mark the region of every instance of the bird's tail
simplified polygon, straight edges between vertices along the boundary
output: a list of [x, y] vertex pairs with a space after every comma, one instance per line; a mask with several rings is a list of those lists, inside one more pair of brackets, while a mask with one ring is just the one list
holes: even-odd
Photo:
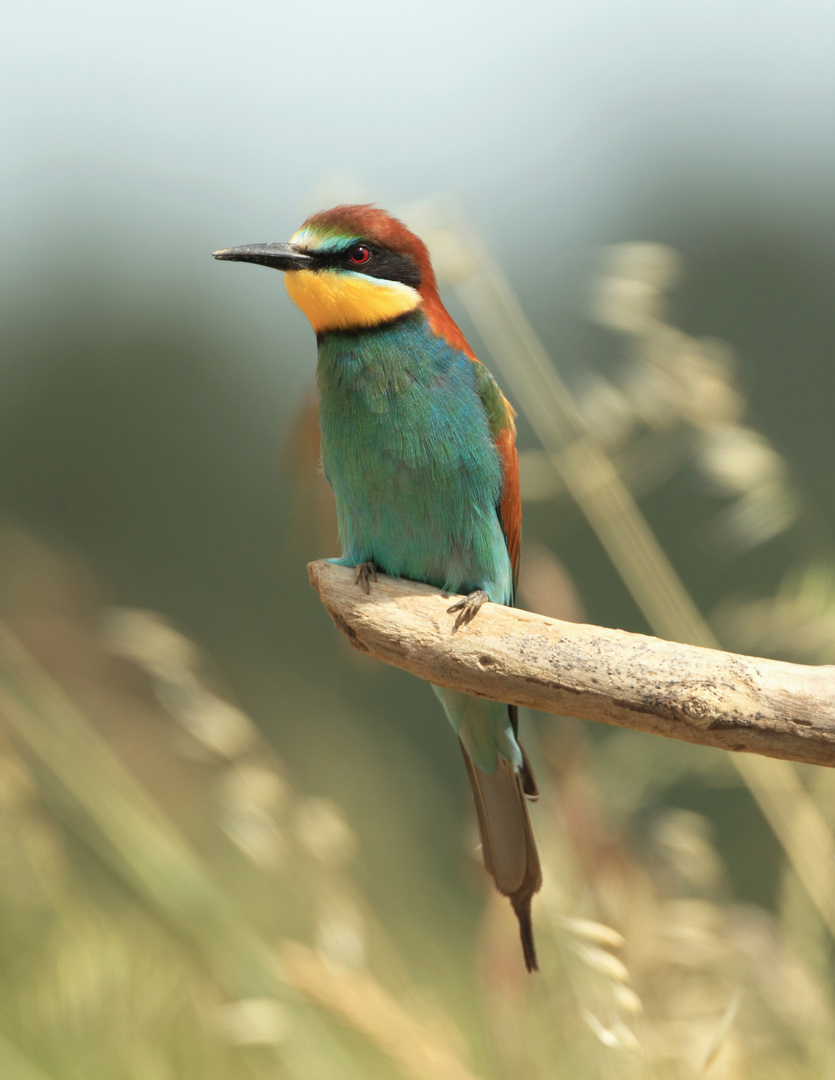
[[523, 766], [518, 770], [507, 760], [500, 756], [494, 773], [485, 772], [473, 762], [465, 747], [461, 745], [474, 799], [482, 845], [485, 867], [494, 879], [497, 889], [510, 900], [518, 920], [525, 963], [529, 973], [538, 969], [531, 919], [531, 900], [542, 884], [541, 869], [527, 806], [527, 798], [537, 798], [538, 793], [528, 761], [522, 750]]

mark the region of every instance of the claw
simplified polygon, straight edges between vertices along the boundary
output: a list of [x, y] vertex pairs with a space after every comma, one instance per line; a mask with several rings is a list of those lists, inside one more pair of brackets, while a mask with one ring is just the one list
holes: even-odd
[[362, 563], [356, 566], [355, 584], [361, 584], [366, 594], [370, 594], [370, 581], [377, 582], [377, 571], [374, 562], [369, 560]]
[[490, 599], [487, 593], [482, 590], [476, 590], [463, 597], [447, 609], [447, 613], [458, 613], [453, 626], [453, 632], [472, 621], [484, 603]]

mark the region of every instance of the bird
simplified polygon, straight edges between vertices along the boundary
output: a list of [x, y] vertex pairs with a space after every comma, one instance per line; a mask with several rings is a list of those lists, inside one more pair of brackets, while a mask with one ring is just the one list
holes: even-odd
[[[368, 593], [378, 573], [423, 582], [460, 597], [447, 611], [456, 615], [451, 631], [466, 627], [486, 601], [513, 606], [521, 551], [521, 505], [513, 409], [442, 303], [427, 246], [397, 218], [372, 204], [339, 206], [310, 215], [287, 243], [259, 243], [214, 251], [217, 260], [255, 263], [282, 271], [289, 296], [311, 323], [318, 345], [317, 375], [322, 466], [335, 497], [342, 554], [331, 562], [355, 569], [356, 584]], [[529, 762], [519, 740], [517, 707], [433, 686], [459, 739], [475, 805], [485, 866], [500, 893], [508, 898], [517, 917], [525, 966], [530, 973], [538, 969], [530, 906], [543, 878], [527, 804], [539, 795]]]

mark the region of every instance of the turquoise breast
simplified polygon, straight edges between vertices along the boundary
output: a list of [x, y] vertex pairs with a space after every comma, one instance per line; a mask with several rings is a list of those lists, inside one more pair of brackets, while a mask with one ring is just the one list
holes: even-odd
[[453, 593], [484, 589], [494, 602], [509, 603], [513, 592], [511, 568], [497, 510], [501, 493], [501, 467], [484, 404], [477, 389], [475, 365], [469, 358], [432, 333], [422, 312], [417, 312], [385, 326], [355, 333], [327, 333], [320, 338], [318, 370], [323, 466], [336, 498], [343, 553], [338, 562], [353, 566], [370, 559], [384, 573], [423, 581]]

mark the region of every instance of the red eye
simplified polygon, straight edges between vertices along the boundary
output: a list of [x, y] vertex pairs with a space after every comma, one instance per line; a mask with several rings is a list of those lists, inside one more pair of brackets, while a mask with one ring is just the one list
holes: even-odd
[[371, 257], [371, 252], [366, 246], [360, 245], [352, 249], [349, 253], [349, 261], [355, 265], [362, 265], [368, 262]]

